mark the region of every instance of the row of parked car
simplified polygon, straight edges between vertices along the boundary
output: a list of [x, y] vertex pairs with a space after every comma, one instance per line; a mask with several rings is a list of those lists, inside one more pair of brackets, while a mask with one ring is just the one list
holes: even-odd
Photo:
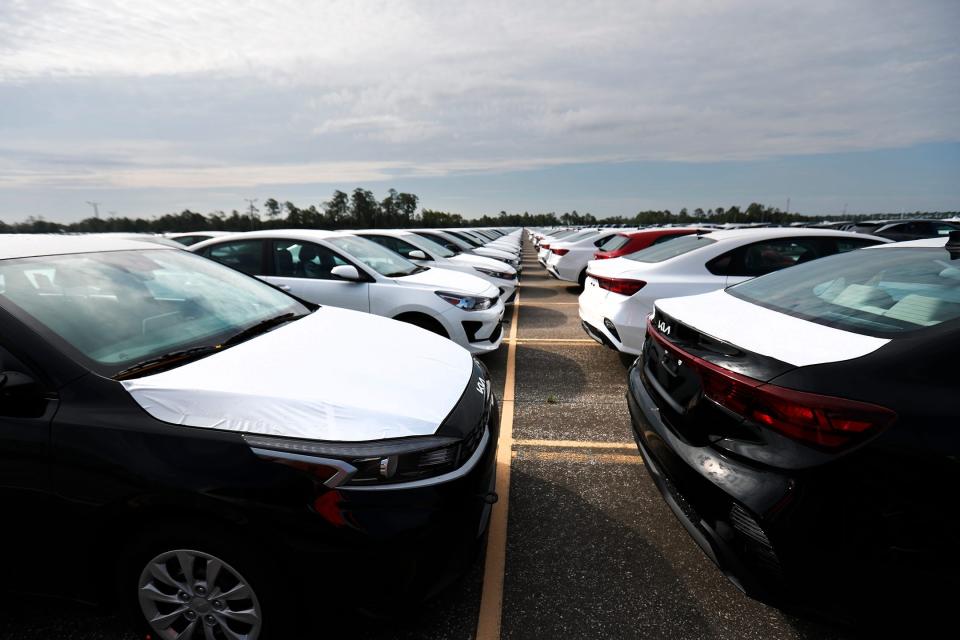
[[4, 587], [113, 605], [130, 612], [148, 638], [300, 638], [303, 623], [315, 618], [318, 603], [400, 611], [459, 576], [477, 555], [496, 497], [493, 471], [500, 416], [487, 369], [471, 355], [498, 347], [503, 306], [516, 289], [520, 230], [343, 232], [276, 231], [194, 238], [191, 246], [115, 236], [0, 236], [0, 503], [4, 508]]
[[[636, 441], [651, 477], [686, 530], [731, 581], [752, 596], [777, 605], [840, 616], [865, 615], [875, 620], [898, 614], [920, 627], [945, 618], [960, 587], [960, 568], [955, 551], [960, 542], [960, 518], [952, 505], [960, 488], [960, 438], [957, 433], [960, 387], [955, 369], [960, 357], [960, 230], [929, 239], [900, 242], [865, 234], [804, 228], [769, 228], [722, 231], [667, 229], [634, 231], [572, 230], [535, 234], [550, 274], [574, 282], [580, 263], [558, 268], [575, 247], [595, 245], [594, 260], [585, 261], [579, 310], [585, 332], [600, 343], [636, 358], [628, 373], [628, 402]], [[647, 247], [624, 255], [617, 252], [626, 247]]]

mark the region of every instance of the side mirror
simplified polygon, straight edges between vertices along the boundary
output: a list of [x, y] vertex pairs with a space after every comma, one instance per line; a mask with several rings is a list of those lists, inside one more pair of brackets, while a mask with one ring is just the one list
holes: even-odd
[[411, 260], [427, 260], [429, 259], [423, 250], [414, 250], [409, 252], [407, 258]]
[[16, 417], [38, 417], [43, 415], [46, 404], [41, 386], [29, 375], [14, 371], [0, 372], [0, 415]]
[[352, 265], [339, 265], [331, 268], [331, 274], [339, 279], [356, 282], [361, 281], [362, 278], [357, 268]]

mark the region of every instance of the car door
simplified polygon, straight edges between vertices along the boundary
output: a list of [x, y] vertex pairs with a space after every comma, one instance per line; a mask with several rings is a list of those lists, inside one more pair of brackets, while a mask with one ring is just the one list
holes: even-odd
[[48, 452], [51, 420], [56, 411], [57, 401], [36, 371], [8, 349], [0, 333], [0, 506], [3, 510], [2, 533], [4, 555], [2, 576], [6, 586], [17, 585], [17, 590], [30, 590], [47, 593], [46, 575], [39, 565], [37, 553], [46, 558], [53, 550], [44, 548], [50, 535], [51, 501]]
[[[342, 279], [330, 272], [335, 266], [355, 265], [340, 254], [324, 245], [293, 239], [271, 239], [268, 247], [270, 262], [268, 273], [262, 279], [305, 300], [319, 304], [366, 312], [370, 312], [369, 281], [351, 281]], [[366, 272], [358, 267], [359, 273], [365, 277]]]
[[815, 259], [834, 252], [818, 238], [790, 237], [764, 240], [741, 246], [713, 259], [707, 263], [707, 270], [716, 275], [726, 276], [726, 287], [800, 263]]
[[245, 239], [219, 243], [205, 248], [198, 253], [202, 255], [225, 265], [253, 276], [263, 276], [266, 272], [263, 255], [265, 243], [264, 239]]

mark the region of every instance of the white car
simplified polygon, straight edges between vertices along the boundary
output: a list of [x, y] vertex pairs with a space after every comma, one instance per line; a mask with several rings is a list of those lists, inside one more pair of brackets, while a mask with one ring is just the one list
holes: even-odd
[[609, 238], [622, 232], [634, 231], [632, 229], [604, 229], [584, 235], [575, 235], [566, 240], [562, 240], [551, 243], [545, 265], [549, 274], [558, 279], [577, 283], [581, 286], [585, 284], [587, 263], [592, 260], [598, 248]]
[[410, 323], [449, 338], [475, 355], [495, 351], [501, 344], [504, 304], [497, 288], [481, 278], [459, 272], [419, 266], [371, 241], [347, 233], [313, 230], [265, 230], [221, 237], [191, 246], [191, 251], [260, 278], [302, 299], [315, 303], [362, 311]]
[[165, 237], [178, 243], [185, 246], [190, 246], [206, 240], [231, 234], [234, 232], [220, 231], [195, 231], [197, 232], [171, 233], [164, 234]]
[[521, 248], [513, 243], [495, 240], [490, 236], [485, 235], [479, 232], [467, 229], [446, 229], [447, 232], [462, 238], [472, 241], [481, 247], [500, 250], [511, 254], [517, 257], [521, 255]]
[[411, 232], [432, 240], [455, 252], [459, 252], [490, 257], [505, 263], [516, 269], [518, 273], [522, 272], [521, 261], [520, 257], [511, 252], [483, 247], [473, 240], [468, 241], [449, 233], [445, 230], [431, 229], [416, 229]]
[[548, 259], [552, 250], [553, 246], [561, 242], [576, 242], [580, 240], [595, 236], [600, 231], [596, 227], [571, 231], [570, 233], [560, 232], [553, 236], [548, 237], [539, 245], [538, 252], [538, 262], [546, 268]]
[[705, 235], [683, 236], [623, 257], [589, 262], [584, 290], [579, 299], [579, 314], [584, 330], [594, 339], [623, 353], [639, 355], [645, 338], [647, 319], [656, 300], [698, 294], [720, 289], [768, 273], [817, 258], [882, 243], [884, 239], [854, 233], [814, 229], [763, 228], [759, 229], [718, 231]]
[[498, 288], [506, 305], [511, 302], [518, 284], [516, 269], [493, 258], [470, 254], [456, 253], [429, 239], [405, 230], [370, 229], [355, 231], [351, 233], [377, 243], [419, 265], [459, 271], [483, 278]]

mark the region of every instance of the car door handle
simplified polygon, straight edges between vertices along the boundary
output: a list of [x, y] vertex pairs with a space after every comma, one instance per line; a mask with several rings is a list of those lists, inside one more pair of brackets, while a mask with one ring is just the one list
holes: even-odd
[[291, 289], [290, 285], [282, 284], [277, 285], [278, 288], [284, 291], [288, 291]]

